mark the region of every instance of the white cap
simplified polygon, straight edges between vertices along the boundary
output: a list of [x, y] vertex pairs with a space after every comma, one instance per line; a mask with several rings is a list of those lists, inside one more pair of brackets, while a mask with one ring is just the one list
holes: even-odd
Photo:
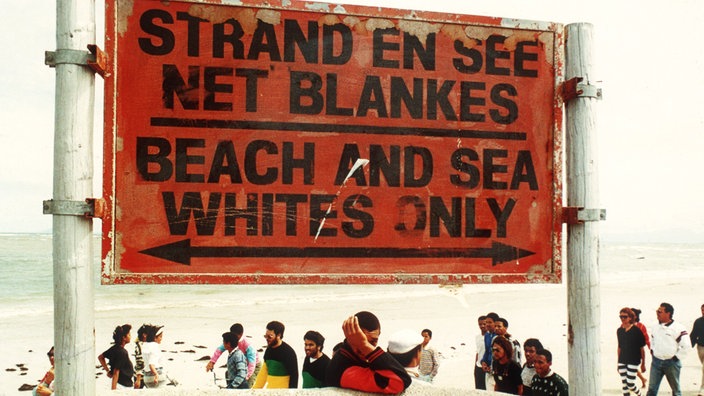
[[393, 333], [389, 339], [388, 348], [388, 352], [396, 354], [402, 354], [410, 351], [423, 343], [424, 339], [420, 333], [412, 330], [406, 329]]

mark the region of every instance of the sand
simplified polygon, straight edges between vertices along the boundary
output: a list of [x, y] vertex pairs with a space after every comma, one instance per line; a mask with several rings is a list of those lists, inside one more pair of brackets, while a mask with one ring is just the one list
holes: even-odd
[[[405, 327], [419, 331], [427, 327], [434, 331], [433, 342], [441, 355], [441, 367], [435, 382], [436, 394], [475, 394], [472, 373], [475, 353], [476, 317], [493, 310], [509, 320], [509, 332], [522, 341], [530, 337], [538, 337], [554, 354], [554, 370], [567, 378], [567, 301], [565, 285], [466, 285], [462, 287], [416, 286], [334, 286], [312, 290], [292, 286], [284, 289], [262, 287], [256, 301], [240, 301], [239, 287], [219, 288], [212, 294], [194, 296], [190, 291], [157, 294], [158, 298], [114, 309], [110, 301], [97, 300], [95, 313], [96, 355], [108, 348], [114, 325], [130, 322], [136, 329], [143, 321], [166, 325], [162, 344], [169, 371], [182, 385], [152, 394], [205, 395], [223, 393], [213, 384], [213, 376], [204, 369], [206, 362], [198, 359], [210, 355], [221, 340], [220, 336], [232, 323], [241, 322], [255, 347], [266, 345], [262, 336], [267, 321], [278, 320], [287, 325], [283, 340], [293, 346], [301, 361], [303, 354], [303, 334], [310, 329], [319, 330], [326, 338], [326, 353], [342, 338], [341, 322], [349, 315], [360, 310], [370, 310], [378, 315], [382, 323], [381, 346], [386, 346], [388, 335]], [[601, 279], [601, 368], [603, 395], [620, 394], [620, 380], [616, 371], [616, 332], [619, 309], [625, 305], [643, 308], [642, 320], [647, 325], [654, 324], [654, 310], [663, 300], [672, 303], [676, 310], [675, 318], [690, 329], [703, 301], [701, 272], [693, 268], [691, 272], [649, 273], [628, 277], [610, 273]], [[49, 366], [46, 354], [53, 341], [52, 318], [51, 313], [35, 314], [28, 313], [0, 323], [3, 345], [0, 360], [0, 395], [29, 394], [17, 390], [24, 384], [35, 385]], [[696, 396], [701, 376], [701, 366], [693, 349], [683, 362], [681, 379], [684, 395]], [[109, 388], [109, 380], [99, 373], [96, 383], [97, 394], [104, 394]], [[669, 394], [667, 384], [664, 380], [659, 395]], [[260, 392], [256, 394], [291, 394], [287, 392]], [[224, 368], [217, 368], [217, 376], [224, 377]], [[340, 394], [320, 391], [313, 394]], [[128, 351], [133, 351], [133, 344], [128, 344]], [[222, 357], [217, 367], [226, 363]], [[426, 390], [416, 394], [430, 394]]]

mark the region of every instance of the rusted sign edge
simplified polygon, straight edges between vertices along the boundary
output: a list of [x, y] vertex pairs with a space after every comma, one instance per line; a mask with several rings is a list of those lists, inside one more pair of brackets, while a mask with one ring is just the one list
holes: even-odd
[[[478, 26], [541, 31], [553, 34], [554, 44], [553, 62], [555, 74], [554, 92], [553, 165], [553, 193], [552, 270], [544, 273], [502, 274], [377, 274], [370, 275], [352, 274], [243, 274], [237, 275], [215, 274], [158, 274], [150, 273], [134, 274], [117, 272], [115, 257], [115, 168], [115, 155], [117, 146], [116, 103], [117, 96], [114, 77], [105, 85], [103, 183], [103, 195], [107, 208], [103, 220], [101, 283], [106, 284], [169, 284], [241, 283], [272, 284], [382, 284], [386, 283], [425, 284], [488, 283], [562, 283], [562, 187], [563, 183], [562, 156], [562, 114], [563, 100], [558, 91], [563, 81], [564, 43], [564, 25], [559, 23], [464, 14], [452, 14], [430, 11], [419, 11], [377, 7], [310, 2], [299, 2], [293, 3], [289, 0], [275, 0], [262, 4], [255, 0], [176, 0], [183, 3], [206, 4], [337, 14], [353, 14], [357, 16], [379, 17], [379, 11], [384, 10], [383, 18], [398, 19], [454, 24], [469, 24]], [[116, 48], [118, 4], [122, 0], [107, 0], [106, 5], [106, 34], [105, 38], [106, 54], [113, 55], [117, 52]], [[109, 56], [106, 69], [108, 77], [118, 61], [115, 56]]]

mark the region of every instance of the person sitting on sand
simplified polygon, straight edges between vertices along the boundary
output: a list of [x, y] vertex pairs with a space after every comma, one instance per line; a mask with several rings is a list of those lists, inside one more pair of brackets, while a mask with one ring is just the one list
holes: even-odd
[[[133, 388], [133, 383], [134, 369], [128, 353], [124, 346], [131, 341], [131, 325], [125, 324], [116, 327], [113, 333], [114, 344], [108, 349], [98, 356], [98, 360], [103, 368], [107, 373], [108, 378], [112, 379], [111, 389], [114, 390], [118, 388]], [[110, 367], [106, 363], [106, 358], [109, 363]]]
[[44, 396], [53, 394], [54, 376], [55, 363], [54, 360], [54, 347], [52, 346], [47, 355], [51, 365], [50, 369], [47, 371], [42, 379], [32, 392], [33, 396]]
[[362, 311], [344, 320], [342, 327], [345, 338], [341, 347], [333, 355], [326, 374], [325, 386], [339, 387], [374, 393], [397, 394], [405, 390], [411, 383], [411, 378], [402, 365], [377, 345], [380, 334], [380, 324], [378, 319], [372, 312]]
[[167, 379], [169, 383], [177, 386], [178, 382], [169, 377], [163, 365], [163, 358], [160, 344], [163, 339], [163, 326], [151, 326], [147, 334], [147, 339], [143, 346], [142, 351], [144, 359], [145, 369], [143, 379], [144, 383], [147, 388], [158, 388], [167, 384]]
[[147, 335], [147, 331], [151, 325], [143, 324], [138, 330], [138, 338], [135, 342], [135, 363], [134, 368], [135, 372], [134, 387], [135, 389], [139, 389], [144, 388], [144, 382], [142, 381], [144, 369], [144, 360], [142, 352], [142, 346], [145, 341], [146, 343]]

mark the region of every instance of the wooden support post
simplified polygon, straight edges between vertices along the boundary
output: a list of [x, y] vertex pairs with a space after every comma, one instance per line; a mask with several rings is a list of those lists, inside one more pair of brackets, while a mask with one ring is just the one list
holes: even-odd
[[[87, 45], [95, 43], [95, 5], [93, 0], [57, 0], [57, 16], [56, 31], [57, 53], [62, 60], [56, 63], [55, 122], [53, 190], [53, 200], [58, 201], [83, 201], [92, 196], [93, 174], [93, 151], [94, 72], [89, 68], [62, 55], [74, 51], [87, 51]], [[95, 369], [96, 361], [94, 333], [94, 295], [92, 218], [80, 215], [53, 213], [53, 226], [54, 327], [56, 394], [78, 396], [95, 394]]]
[[[601, 395], [600, 324], [599, 242], [598, 221], [583, 221], [567, 225], [567, 277], [569, 332], [569, 377], [570, 393], [576, 395]], [[566, 102], [566, 136], [567, 206], [583, 208], [590, 210], [599, 208], [597, 169], [597, 150], [595, 130], [595, 114], [594, 107], [597, 97], [592, 85], [592, 25], [584, 23], [566, 25], [566, 64], [565, 77], [567, 81], [581, 77], [582, 91], [577, 86], [577, 95]]]

